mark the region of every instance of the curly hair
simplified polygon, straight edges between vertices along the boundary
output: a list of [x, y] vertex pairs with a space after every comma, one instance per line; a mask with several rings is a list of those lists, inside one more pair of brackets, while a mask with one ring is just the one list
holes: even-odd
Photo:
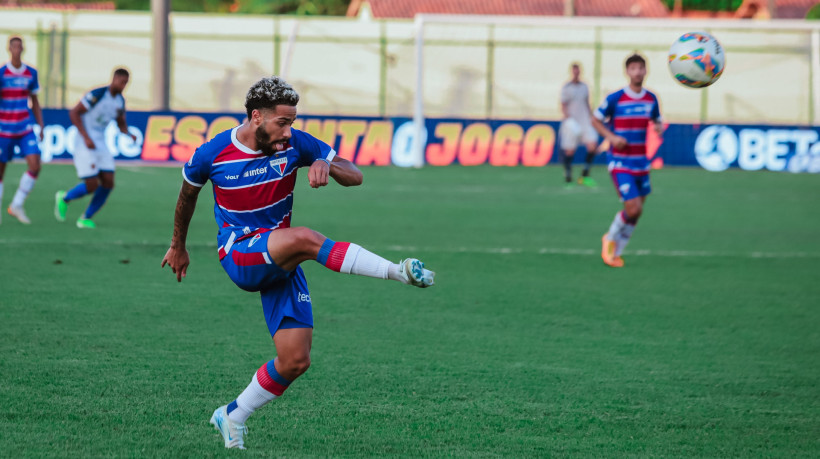
[[248, 119], [251, 118], [252, 111], [265, 108], [272, 109], [279, 105], [297, 106], [299, 99], [299, 95], [290, 85], [281, 78], [277, 76], [263, 78], [252, 85], [247, 93], [245, 103]]

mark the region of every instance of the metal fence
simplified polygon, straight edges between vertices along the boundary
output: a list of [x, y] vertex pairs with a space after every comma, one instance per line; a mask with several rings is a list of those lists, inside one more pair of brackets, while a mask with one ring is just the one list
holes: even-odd
[[[414, 21], [191, 14], [171, 15], [171, 109], [183, 111], [242, 111], [246, 88], [262, 75], [282, 74], [302, 93], [301, 113], [339, 115], [411, 116], [419, 94], [426, 116], [501, 119], [555, 119], [561, 117], [558, 95], [572, 61], [581, 62], [596, 105], [606, 93], [624, 86], [623, 59], [636, 49], [648, 56], [650, 73], [646, 85], [659, 94], [666, 119], [679, 122], [816, 124], [820, 118], [820, 70], [820, 26], [807, 21], [717, 22], [686, 20], [623, 20], [599, 18], [531, 18], [515, 23], [506, 18], [466, 17], [427, 17], [422, 29]], [[50, 107], [70, 107], [91, 87], [106, 84], [114, 67], [127, 66], [133, 73], [126, 94], [130, 108], [151, 109], [151, 16], [147, 13], [119, 12], [65, 12], [0, 10], [0, 35], [22, 35], [26, 46], [24, 59], [40, 69], [43, 105]], [[719, 83], [705, 90], [691, 90], [677, 85], [666, 71], [666, 50], [680, 33], [693, 30], [707, 30], [719, 37], [727, 53], [727, 69]], [[421, 31], [421, 64], [417, 64], [416, 38]], [[421, 86], [415, 77], [421, 68]]]

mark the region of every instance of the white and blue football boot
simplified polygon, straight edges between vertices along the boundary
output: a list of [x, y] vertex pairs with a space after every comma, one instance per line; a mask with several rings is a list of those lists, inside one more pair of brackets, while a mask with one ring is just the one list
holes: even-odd
[[215, 410], [209, 422], [222, 434], [226, 448], [231, 448], [246, 449], [244, 446], [244, 436], [248, 431], [245, 425], [234, 422], [230, 420], [227, 414], [227, 405], [219, 407]]
[[408, 284], [423, 288], [424, 288], [434, 285], [435, 272], [424, 268], [424, 263], [417, 259], [413, 258], [409, 258], [399, 262], [399, 273], [406, 279]]

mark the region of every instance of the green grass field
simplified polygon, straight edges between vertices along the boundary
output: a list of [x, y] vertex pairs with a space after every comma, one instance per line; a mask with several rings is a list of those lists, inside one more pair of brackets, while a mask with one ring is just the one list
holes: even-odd
[[[281, 397], [249, 419], [248, 451], [226, 451], [208, 420], [213, 409], [234, 399], [260, 365], [275, 356], [257, 295], [241, 291], [230, 282], [217, 261], [210, 184], [202, 194], [188, 240], [192, 264], [182, 284], [159, 266], [171, 237], [173, 211], [181, 179], [178, 168], [119, 167], [117, 188], [97, 218], [98, 230], [79, 230], [72, 224], [88, 201], [71, 204], [68, 223], [58, 224], [52, 214], [54, 191], [75, 184], [73, 166], [47, 164], [26, 206], [34, 224], [26, 227], [4, 214], [0, 239], [0, 456], [256, 457], [349, 456], [660, 457], [817, 457], [820, 453], [820, 181], [817, 176], [733, 171], [715, 174], [693, 169], [667, 169], [653, 174], [654, 190], [625, 258], [625, 269], [606, 268], [599, 259], [600, 239], [620, 204], [602, 168], [594, 171], [601, 188], [563, 190], [558, 168], [366, 168], [363, 187], [308, 189], [303, 171], [295, 196], [294, 225], [307, 225], [337, 240], [356, 242], [392, 260], [416, 255], [438, 272], [436, 287], [422, 290], [388, 282], [337, 274], [309, 261], [304, 266], [311, 288], [316, 325], [312, 368]], [[14, 163], [6, 173], [4, 207], [8, 205], [24, 166]]]

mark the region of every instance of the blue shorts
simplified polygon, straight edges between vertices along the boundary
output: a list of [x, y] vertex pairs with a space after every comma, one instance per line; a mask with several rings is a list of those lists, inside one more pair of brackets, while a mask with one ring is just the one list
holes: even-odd
[[32, 132], [30, 132], [20, 137], [0, 137], [0, 162], [5, 163], [10, 162], [14, 155], [14, 147], [19, 146], [21, 153], [23, 157], [34, 154], [40, 155], [40, 151], [36, 135]]
[[292, 271], [285, 271], [272, 261], [268, 252], [268, 240], [273, 231], [266, 229], [246, 231], [239, 227], [226, 227], [220, 231], [219, 240], [226, 242], [219, 247], [220, 260], [223, 268], [234, 283], [243, 290], [252, 291], [260, 291], [266, 322], [272, 337], [278, 329], [290, 328], [313, 328], [312, 305], [306, 279], [300, 266]]
[[612, 172], [611, 175], [615, 186], [620, 196], [622, 201], [627, 201], [638, 197], [650, 195], [651, 191], [651, 187], [649, 174], [641, 175], [634, 175], [629, 173], [619, 172]]

